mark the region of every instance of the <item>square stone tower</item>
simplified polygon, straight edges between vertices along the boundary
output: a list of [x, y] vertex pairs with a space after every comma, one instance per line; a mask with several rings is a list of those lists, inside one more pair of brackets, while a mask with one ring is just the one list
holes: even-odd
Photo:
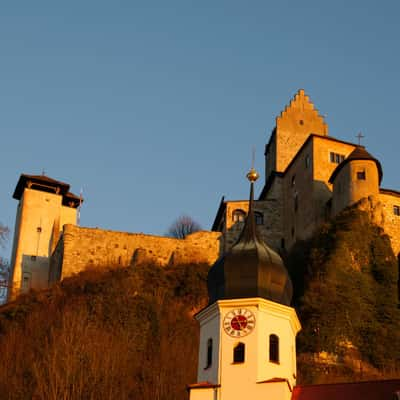
[[8, 299], [12, 300], [19, 294], [32, 288], [38, 289], [48, 287], [49, 258], [58, 240], [64, 224], [76, 224], [77, 218], [77, 209], [81, 203], [81, 199], [69, 191], [70, 185], [53, 179], [43, 175], [31, 175], [21, 174], [12, 197], [20, 201], [17, 209], [12, 252], [11, 259], [11, 268], [9, 282]]

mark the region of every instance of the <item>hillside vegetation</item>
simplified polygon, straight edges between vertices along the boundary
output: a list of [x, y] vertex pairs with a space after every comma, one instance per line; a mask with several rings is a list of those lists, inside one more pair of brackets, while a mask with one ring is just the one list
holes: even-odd
[[[140, 265], [134, 267], [104, 271], [90, 270], [67, 279], [47, 290], [22, 296], [15, 302], [0, 308], [0, 399], [72, 400], [101, 399], [175, 400], [187, 398], [186, 385], [196, 381], [199, 327], [192, 314], [207, 304], [206, 280], [208, 265], [186, 265], [162, 268], [151, 265]], [[397, 305], [397, 264], [388, 239], [379, 228], [371, 224], [366, 214], [355, 209], [349, 209], [325, 226], [310, 241], [298, 243], [286, 261], [296, 288], [294, 300], [303, 328], [298, 338], [298, 383], [327, 382], [399, 376], [400, 350], [400, 317]]]
[[144, 265], [133, 268], [114, 269], [107, 272], [89, 271], [68, 279], [48, 290], [40, 292], [33, 292], [0, 309], [0, 399], [123, 399], [158, 399], [173, 400], [186, 398], [186, 384], [196, 382], [198, 342], [198, 326], [193, 317], [193, 311], [204, 306], [207, 295], [205, 283], [208, 265], [188, 265], [169, 268], [159, 268], [152, 265]]
[[346, 210], [331, 222], [322, 227], [310, 240], [298, 243], [289, 256], [287, 264], [295, 287], [294, 305], [298, 310], [303, 329], [298, 338], [298, 356], [300, 373], [303, 380], [310, 383], [342, 380], [364, 379], [400, 376], [400, 312], [398, 306], [398, 262], [391, 249], [389, 238], [379, 227], [371, 223], [368, 214], [354, 207]]

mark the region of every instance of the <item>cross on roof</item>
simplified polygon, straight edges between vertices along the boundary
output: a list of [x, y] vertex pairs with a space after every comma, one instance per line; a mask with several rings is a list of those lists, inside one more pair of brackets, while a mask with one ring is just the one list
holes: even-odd
[[365, 137], [360, 131], [356, 136], [358, 139], [358, 145], [361, 145], [361, 139]]

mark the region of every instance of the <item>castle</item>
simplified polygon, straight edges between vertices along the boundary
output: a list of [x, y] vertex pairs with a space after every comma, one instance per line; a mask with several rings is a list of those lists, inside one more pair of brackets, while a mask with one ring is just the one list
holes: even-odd
[[[255, 204], [255, 219], [261, 236], [273, 249], [281, 254], [289, 250], [297, 240], [306, 239], [323, 223], [349, 205], [356, 203], [370, 214], [375, 223], [381, 226], [390, 237], [394, 253], [400, 257], [400, 192], [381, 188], [382, 168], [379, 161], [369, 154], [363, 146], [347, 142], [328, 136], [328, 126], [303, 90], [299, 90], [290, 103], [276, 120], [276, 125], [265, 148], [265, 185]], [[22, 174], [18, 182], [13, 197], [19, 201], [17, 212], [11, 262], [11, 270], [8, 295], [9, 300], [31, 288], [43, 288], [53, 282], [90, 267], [126, 266], [146, 260], [162, 265], [185, 262], [204, 262], [211, 264], [222, 254], [231, 248], [242, 229], [248, 210], [249, 200], [221, 201], [212, 228], [212, 232], [200, 232], [190, 235], [183, 240], [140, 234], [81, 227], [77, 225], [77, 213], [82, 199], [71, 193], [69, 185], [43, 175], [28, 175]]]
[[[289, 250], [296, 241], [309, 238], [316, 229], [346, 207], [356, 203], [361, 208], [369, 212], [374, 222], [382, 227], [390, 237], [393, 250], [396, 256], [400, 255], [400, 192], [380, 187], [383, 172], [380, 162], [367, 152], [363, 146], [341, 140], [328, 136], [328, 127], [302, 88], [296, 94], [284, 111], [276, 119], [276, 125], [265, 148], [265, 184], [255, 205], [255, 218], [264, 240], [281, 254]], [[236, 241], [242, 229], [248, 208], [248, 200], [228, 201], [222, 199], [211, 230], [223, 232], [223, 250], [228, 250]]]

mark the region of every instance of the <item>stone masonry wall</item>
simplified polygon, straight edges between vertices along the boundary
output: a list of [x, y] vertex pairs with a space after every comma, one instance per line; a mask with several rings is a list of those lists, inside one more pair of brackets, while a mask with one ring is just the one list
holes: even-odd
[[51, 259], [50, 276], [51, 281], [59, 280], [91, 267], [127, 266], [144, 262], [150, 262], [163, 266], [170, 264], [189, 263], [206, 263], [211, 264], [216, 261], [220, 253], [220, 232], [198, 232], [190, 235], [184, 239], [177, 239], [134, 233], [119, 232], [94, 228], [87, 228], [70, 225], [65, 225], [62, 236]]

